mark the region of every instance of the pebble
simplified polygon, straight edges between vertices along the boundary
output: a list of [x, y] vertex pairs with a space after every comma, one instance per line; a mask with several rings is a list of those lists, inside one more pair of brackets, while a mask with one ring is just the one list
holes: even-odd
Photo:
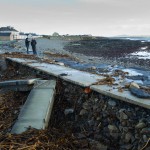
[[134, 127], [137, 129], [141, 129], [147, 126], [146, 125], [144, 122], [140, 122]]
[[109, 105], [113, 107], [116, 106], [116, 102], [111, 100], [109, 100], [108, 102], [108, 106]]
[[65, 109], [64, 112], [65, 115], [67, 115], [74, 112], [74, 109], [70, 108], [69, 109]]
[[79, 114], [80, 115], [82, 116], [88, 113], [88, 111], [84, 109], [82, 109]]
[[132, 138], [132, 135], [129, 131], [127, 134], [126, 132], [125, 138], [125, 142], [128, 143], [129, 143]]
[[118, 132], [118, 128], [114, 125], [108, 125], [108, 128], [110, 132], [114, 131]]

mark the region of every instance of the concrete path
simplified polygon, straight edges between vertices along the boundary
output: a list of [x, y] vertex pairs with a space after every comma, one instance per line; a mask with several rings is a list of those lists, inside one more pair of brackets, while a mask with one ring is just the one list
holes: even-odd
[[97, 80], [105, 78], [102, 76], [96, 75], [86, 72], [81, 71], [67, 67], [54, 64], [52, 64], [42, 63], [27, 59], [11, 58], [9, 59], [14, 61], [30, 67], [35, 69], [38, 70], [42, 71], [56, 77], [60, 77], [60, 78], [75, 84], [77, 84], [81, 86], [85, 87], [89, 86], [94, 83], [98, 81]]
[[18, 119], [14, 125], [11, 131], [11, 133], [19, 134], [27, 130], [28, 127], [30, 127], [38, 129], [45, 129], [48, 125], [53, 105], [54, 99], [55, 90], [56, 82], [55, 80], [40, 80], [36, 82], [33, 89], [30, 93], [18, 117]]

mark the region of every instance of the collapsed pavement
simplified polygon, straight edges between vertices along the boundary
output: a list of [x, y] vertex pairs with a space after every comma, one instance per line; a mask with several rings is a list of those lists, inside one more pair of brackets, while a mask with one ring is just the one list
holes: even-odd
[[101, 94], [95, 91], [90, 90], [89, 88], [66, 81], [64, 78], [55, 77], [39, 70], [34, 69], [14, 62], [8, 61], [9, 66], [11, 66], [18, 73], [29, 74], [35, 76], [35, 74], [38, 78], [51, 79], [57, 79], [57, 84], [55, 100], [51, 118], [49, 125], [51, 129], [52, 128], [62, 129], [65, 134], [72, 133], [76, 138], [76, 140], [81, 141], [80, 146], [74, 143], [74, 149], [84, 148], [89, 149], [121, 149], [119, 150], [128, 149], [139, 149], [143, 147], [146, 143], [150, 137], [150, 109], [142, 107], [135, 104], [132, 104], [128, 101], [125, 102], [121, 100], [112, 98]]

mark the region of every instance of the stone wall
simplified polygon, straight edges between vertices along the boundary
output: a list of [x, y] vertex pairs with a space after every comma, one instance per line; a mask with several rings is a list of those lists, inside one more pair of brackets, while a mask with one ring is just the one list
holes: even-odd
[[[92, 92], [89, 94], [84, 93], [84, 88], [65, 82], [61, 82], [61, 95], [57, 97], [62, 97], [57, 104], [57, 106], [65, 106], [55, 110], [54, 114], [58, 121], [55, 125], [63, 124], [67, 129], [71, 129], [74, 133], [79, 139], [88, 139], [90, 143], [95, 143], [96, 148], [94, 147], [93, 149], [97, 149], [97, 146], [101, 143], [108, 146], [107, 148], [115, 150], [138, 150], [147, 142], [150, 137], [150, 110], [115, 99], [102, 95], [96, 92]], [[64, 116], [60, 114], [65, 114]]]

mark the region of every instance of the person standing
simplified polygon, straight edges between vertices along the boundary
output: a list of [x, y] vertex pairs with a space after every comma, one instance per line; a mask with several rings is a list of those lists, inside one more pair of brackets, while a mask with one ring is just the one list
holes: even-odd
[[30, 41], [28, 40], [28, 36], [25, 40], [25, 44], [27, 49], [27, 54], [29, 54], [29, 45]]
[[36, 49], [36, 45], [37, 43], [35, 39], [33, 38], [31, 42], [32, 50], [33, 50], [33, 54], [37, 55]]

